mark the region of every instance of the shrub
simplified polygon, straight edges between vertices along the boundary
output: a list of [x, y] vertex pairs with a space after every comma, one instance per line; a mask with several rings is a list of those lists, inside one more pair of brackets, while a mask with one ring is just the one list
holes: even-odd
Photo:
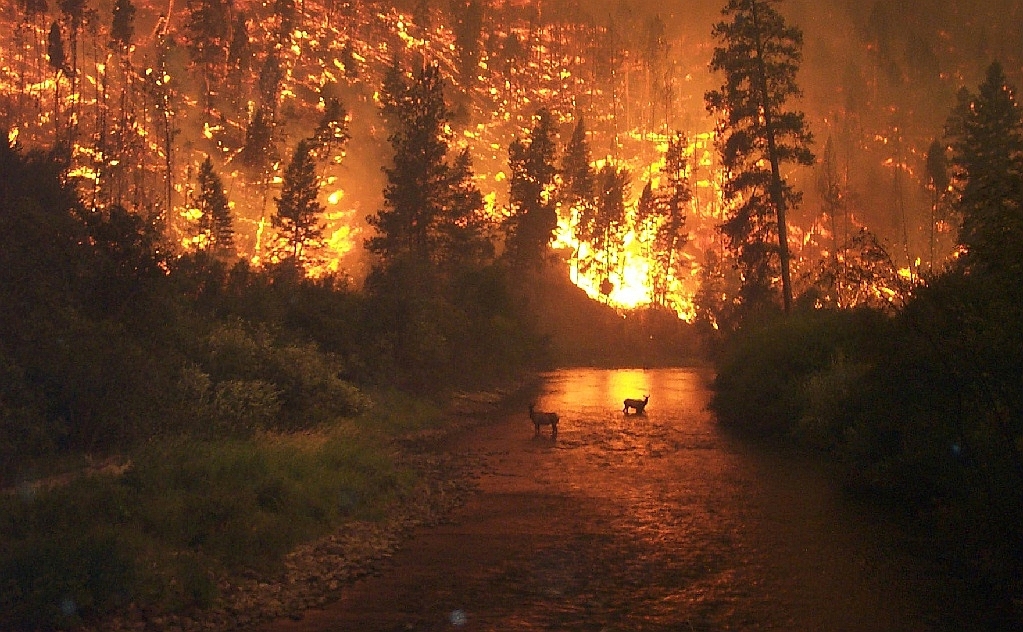
[[[758, 434], [771, 435], [786, 435], [796, 432], [798, 423], [808, 412], [808, 385], [814, 376], [824, 379], [841, 379], [841, 374], [826, 378], [825, 374], [834, 368], [839, 358], [854, 365], [871, 364], [876, 360], [877, 341], [890, 326], [884, 314], [864, 309], [852, 311], [830, 311], [818, 310], [795, 313], [762, 326], [749, 328], [737, 333], [718, 362], [714, 396], [711, 405], [723, 423]], [[824, 382], [819, 382], [816, 389], [824, 388]], [[824, 405], [823, 400], [812, 405]]]

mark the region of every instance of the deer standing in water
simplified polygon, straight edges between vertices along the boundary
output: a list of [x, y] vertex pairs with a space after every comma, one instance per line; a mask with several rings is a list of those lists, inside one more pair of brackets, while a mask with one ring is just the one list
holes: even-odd
[[535, 427], [535, 438], [541, 435], [541, 426], [550, 425], [552, 430], [552, 439], [557, 437], [557, 427], [559, 420], [558, 414], [551, 412], [539, 412], [534, 410], [535, 405], [531, 403], [529, 406], [529, 412], [530, 418]]
[[649, 395], [646, 395], [643, 400], [637, 399], [626, 399], [625, 398], [623, 412], [628, 415], [630, 409], [635, 409], [635, 414], [640, 415], [645, 414], [645, 408], [649, 400]]

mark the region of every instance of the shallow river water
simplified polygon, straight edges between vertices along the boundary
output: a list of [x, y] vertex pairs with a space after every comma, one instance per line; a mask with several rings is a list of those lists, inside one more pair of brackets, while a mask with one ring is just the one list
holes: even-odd
[[[443, 525], [421, 529], [372, 576], [358, 581], [332, 606], [274, 626], [276, 632], [327, 630], [666, 630], [917, 631], [971, 629], [970, 619], [954, 585], [936, 567], [911, 554], [901, 529], [869, 510], [849, 504], [818, 466], [735, 440], [720, 430], [705, 407], [710, 394], [700, 371], [684, 369], [632, 370], [570, 369], [548, 374], [536, 399], [538, 409], [558, 412], [562, 421], [555, 441], [548, 428], [536, 439], [524, 405], [441, 446], [480, 460], [479, 491]], [[624, 415], [622, 399], [650, 394], [646, 415]]]

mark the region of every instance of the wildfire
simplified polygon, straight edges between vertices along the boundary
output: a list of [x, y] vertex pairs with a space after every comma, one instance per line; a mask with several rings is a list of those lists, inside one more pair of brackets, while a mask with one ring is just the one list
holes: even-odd
[[[513, 3], [492, 3], [492, 22], [483, 35], [476, 66], [467, 71], [460, 64], [455, 28], [434, 8], [428, 25], [415, 22], [423, 16], [369, 3], [346, 4], [316, 0], [298, 3], [296, 22], [284, 28], [269, 1], [234, 0], [233, 11], [247, 15], [250, 68], [213, 68], [214, 94], [207, 103], [201, 64], [189, 58], [190, 41], [180, 9], [168, 19], [166, 2], [137, 0], [137, 39], [125, 53], [111, 53], [106, 20], [79, 36], [79, 75], [53, 71], [43, 49], [49, 24], [16, 24], [10, 12], [0, 12], [0, 93], [10, 97], [8, 141], [40, 146], [67, 141], [72, 144], [70, 176], [86, 183], [96, 206], [120, 204], [148, 217], [167, 218], [170, 241], [187, 250], [204, 246], [189, 199], [200, 163], [213, 155], [233, 207], [239, 252], [256, 265], [268, 261], [268, 247], [275, 239], [269, 218], [283, 179], [284, 161], [300, 138], [309, 136], [329, 96], [344, 94], [351, 124], [374, 148], [387, 141], [378, 125], [378, 90], [394, 54], [411, 63], [438, 63], [453, 88], [449, 98], [471, 104], [472, 114], [451, 123], [458, 145], [469, 148], [488, 212], [499, 222], [507, 196], [508, 144], [527, 132], [537, 107], [546, 107], [560, 124], [561, 137], [581, 115], [592, 125], [592, 146], [607, 154], [592, 165], [618, 164], [634, 175], [628, 215], [614, 253], [598, 252], [579, 240], [572, 209], [561, 208], [553, 250], [564, 254], [571, 280], [595, 299], [624, 310], [660, 303], [691, 321], [699, 267], [704, 252], [721, 247], [715, 227], [722, 220], [721, 176], [715, 163], [712, 122], [698, 121], [687, 150], [693, 199], [686, 218], [689, 242], [678, 265], [655, 287], [656, 261], [652, 254], [650, 228], [636, 225], [635, 210], [643, 183], [659, 186], [672, 103], [663, 105], [665, 122], [653, 124], [652, 104], [640, 104], [639, 86], [649, 72], [637, 55], [625, 54], [601, 78], [597, 69], [607, 35], [605, 26], [532, 20]], [[322, 200], [327, 205], [325, 239], [308, 266], [309, 275], [346, 272], [358, 258], [365, 229], [357, 210], [378, 205], [366, 182], [379, 172], [376, 161], [349, 149], [322, 164]], [[247, 132], [260, 105], [272, 113], [272, 138], [265, 173], [256, 173], [239, 158]], [[682, 56], [673, 62], [687, 82], [704, 60]], [[275, 95], [260, 94], [274, 60], [280, 75]], [[912, 175], [908, 154], [886, 164]], [[886, 146], [890, 139], [879, 135], [876, 141]]]

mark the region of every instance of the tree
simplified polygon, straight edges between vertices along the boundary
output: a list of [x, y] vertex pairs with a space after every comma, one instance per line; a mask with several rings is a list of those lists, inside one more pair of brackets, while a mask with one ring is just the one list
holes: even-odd
[[718, 148], [727, 177], [723, 190], [724, 197], [735, 205], [722, 228], [737, 259], [742, 275], [741, 299], [748, 308], [759, 308], [770, 304], [774, 279], [781, 274], [783, 308], [788, 312], [793, 302], [786, 211], [799, 203], [801, 196], [784, 178], [781, 170], [784, 163], [811, 165], [814, 157], [809, 147], [813, 138], [806, 127], [804, 113], [787, 108], [788, 100], [802, 95], [795, 78], [801, 60], [802, 31], [788, 26], [773, 5], [779, 0], [729, 0], [722, 13], [728, 20], [716, 24], [712, 33], [721, 45], [714, 50], [711, 69], [725, 74], [721, 89], [707, 92], [705, 98], [709, 111], [721, 116]]
[[250, 66], [253, 53], [249, 38], [248, 19], [244, 11], [238, 11], [235, 16], [235, 21], [231, 33], [231, 37], [227, 52], [228, 81], [234, 93], [240, 87], [243, 79], [250, 70]]
[[376, 230], [376, 235], [366, 241], [367, 248], [381, 258], [385, 266], [405, 257], [421, 262], [436, 262], [439, 256], [438, 227], [447, 220], [450, 181], [450, 169], [446, 159], [451, 133], [447, 124], [450, 115], [444, 100], [442, 78], [437, 65], [427, 65], [417, 72], [408, 85], [399, 80], [401, 73], [394, 74], [387, 90], [388, 96], [382, 101], [384, 110], [395, 129], [389, 139], [394, 150], [393, 165], [384, 169], [387, 179], [384, 195], [384, 208], [366, 219]]
[[461, 151], [450, 164], [447, 191], [448, 197], [446, 214], [439, 226], [439, 263], [450, 273], [481, 267], [493, 258], [494, 246], [487, 233], [491, 223], [485, 215], [484, 197], [475, 183], [469, 149]]
[[[569, 209], [573, 226], [577, 226], [581, 218], [592, 214], [592, 209], [595, 203], [595, 175], [591, 162], [591, 156], [586, 135], [585, 121], [581, 116], [576, 124], [562, 160], [561, 169], [561, 185], [559, 189], [559, 198], [562, 204]], [[578, 273], [579, 258], [582, 240], [578, 239], [573, 255]]]
[[483, 28], [483, 8], [479, 0], [451, 0], [451, 12], [455, 20], [454, 32], [458, 57], [458, 70], [464, 87], [468, 89], [476, 82], [479, 71], [479, 61], [481, 52], [480, 39]]
[[991, 63], [978, 94], [961, 93], [958, 103], [946, 126], [952, 149], [951, 163], [954, 200], [953, 205], [961, 217], [958, 241], [963, 252], [958, 263], [960, 269], [993, 272], [1018, 272], [1023, 263], [1023, 122], [1013, 89], [1007, 82], [1000, 63]]
[[272, 225], [279, 230], [284, 244], [281, 254], [283, 258], [289, 258], [297, 265], [302, 261], [304, 252], [307, 248], [318, 246], [325, 226], [319, 221], [326, 208], [318, 202], [319, 183], [309, 141], [303, 138], [299, 143], [284, 174], [281, 195], [277, 200], [277, 212], [272, 219]]
[[324, 107], [324, 111], [310, 140], [311, 149], [316, 157], [321, 160], [332, 158], [332, 154], [336, 146], [338, 154], [343, 153], [343, 147], [351, 137], [348, 126], [348, 114], [346, 108], [337, 98], [332, 97], [327, 100]]
[[938, 227], [939, 216], [945, 214], [940, 212], [946, 207], [942, 203], [946, 198], [950, 182], [949, 169], [946, 146], [939, 140], [935, 138], [929, 147], [926, 157], [927, 189], [931, 192], [931, 213], [929, 231], [929, 272], [933, 273], [935, 265], [936, 234]]
[[134, 34], [134, 22], [136, 9], [131, 0], [115, 0], [112, 10], [111, 41], [112, 47], [118, 50], [127, 50], [131, 45]]
[[[831, 258], [839, 258], [840, 249], [844, 248], [849, 240], [846, 212], [846, 201], [842, 185], [839, 178], [837, 161], [834, 148], [833, 140], [829, 137], [826, 142], [821, 164], [816, 183], [821, 202], [821, 210], [827, 222], [829, 222], [833, 240], [831, 251]], [[843, 221], [839, 225], [838, 216], [843, 213]]]
[[213, 106], [214, 87], [219, 67], [225, 65], [230, 25], [227, 5], [224, 0], [189, 0], [188, 4], [190, 15], [187, 25], [189, 36], [189, 48], [193, 63], [201, 69], [204, 85], [203, 93], [205, 114], [209, 115]]
[[637, 221], [650, 223], [653, 227], [653, 257], [657, 264], [659, 281], [655, 283], [655, 296], [663, 303], [667, 293], [667, 286], [670, 279], [680, 277], [681, 252], [690, 239], [686, 227], [688, 207], [692, 199], [692, 191], [689, 183], [690, 169], [686, 155], [689, 140], [683, 133], [677, 132], [668, 142], [663, 170], [664, 184], [656, 193], [645, 189], [637, 213]]
[[612, 264], [617, 258], [620, 245], [620, 234], [625, 222], [625, 201], [627, 197], [631, 176], [629, 169], [606, 163], [597, 173], [597, 190], [596, 203], [591, 217], [584, 217], [580, 223], [585, 229], [586, 240], [601, 257], [603, 264], [601, 286], [601, 294], [608, 295], [614, 290], [610, 277]]
[[60, 28], [58, 22], [54, 21], [51, 25], [48, 36], [48, 44], [47, 51], [49, 63], [55, 74], [54, 81], [54, 141], [57, 145], [60, 141], [60, 128], [59, 124], [60, 106], [60, 80], [61, 74], [68, 74], [67, 60]]
[[218, 257], [227, 257], [233, 255], [234, 239], [234, 229], [228, 200], [220, 177], [214, 170], [211, 158], [207, 155], [198, 172], [198, 209], [202, 214], [199, 221], [199, 228], [204, 238], [200, 248]]
[[542, 264], [546, 257], [549, 244], [557, 228], [557, 216], [553, 191], [557, 168], [555, 164], [555, 144], [553, 120], [549, 111], [541, 109], [534, 118], [535, 122], [527, 140], [516, 138], [509, 147], [510, 185], [511, 214], [506, 221], [506, 255], [515, 267], [534, 267]]

